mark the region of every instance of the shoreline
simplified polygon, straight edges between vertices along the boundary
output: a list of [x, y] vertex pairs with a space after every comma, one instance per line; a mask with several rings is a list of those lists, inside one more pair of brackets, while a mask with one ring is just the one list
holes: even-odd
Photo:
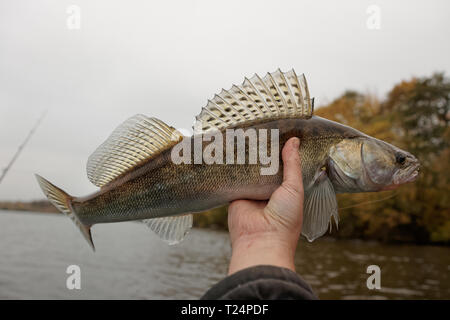
[[[41, 201], [36, 201], [28, 203], [22, 202], [0, 202], [0, 211], [6, 211], [30, 214], [42, 214], [63, 216], [61, 212], [57, 211], [50, 202], [43, 200]], [[339, 236], [338, 234], [330, 234], [322, 237], [328, 241], [339, 241], [337, 240], [351, 241], [369, 243], [377, 243], [391, 245], [410, 245], [425, 246], [448, 247], [450, 245], [445, 243], [431, 242], [397, 241], [381, 241], [377, 239]], [[228, 229], [219, 224], [213, 223], [209, 224], [201, 223], [194, 218], [194, 223], [193, 228], [198, 229], [204, 229], [218, 231], [228, 232]], [[209, 213], [214, 215], [214, 212], [207, 212], [194, 215], [201, 219], [201, 216]]]
[[46, 213], [54, 213], [58, 214], [60, 213], [49, 201], [45, 200], [37, 200], [29, 202], [15, 201], [0, 201], [0, 210], [21, 211], [37, 212]]

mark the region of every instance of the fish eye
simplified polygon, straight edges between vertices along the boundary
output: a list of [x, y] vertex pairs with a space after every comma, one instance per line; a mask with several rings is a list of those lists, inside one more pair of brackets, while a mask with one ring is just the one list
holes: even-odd
[[396, 161], [397, 163], [402, 165], [403, 164], [405, 163], [406, 157], [405, 155], [400, 153], [396, 153]]

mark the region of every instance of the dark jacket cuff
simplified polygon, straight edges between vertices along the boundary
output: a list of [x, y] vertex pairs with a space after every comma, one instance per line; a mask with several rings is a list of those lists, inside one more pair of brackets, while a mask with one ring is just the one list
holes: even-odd
[[317, 298], [308, 284], [296, 273], [288, 269], [274, 266], [265, 265], [261, 265], [241, 270], [227, 277], [219, 282], [206, 292], [201, 299], [208, 300], [216, 300], [220, 299], [233, 300], [253, 300], [296, 299], [305, 300]]

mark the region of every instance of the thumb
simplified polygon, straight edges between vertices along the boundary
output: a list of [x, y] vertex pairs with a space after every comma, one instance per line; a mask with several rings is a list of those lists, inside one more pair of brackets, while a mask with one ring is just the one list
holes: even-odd
[[283, 181], [282, 186], [291, 192], [296, 193], [303, 193], [303, 185], [301, 169], [301, 163], [299, 151], [300, 141], [297, 137], [293, 137], [287, 141], [282, 151], [283, 169]]
[[271, 217], [289, 230], [300, 230], [302, 224], [303, 202], [303, 188], [299, 150], [299, 138], [291, 138], [285, 145], [282, 150], [283, 168], [283, 181], [280, 187], [274, 191], [264, 211]]

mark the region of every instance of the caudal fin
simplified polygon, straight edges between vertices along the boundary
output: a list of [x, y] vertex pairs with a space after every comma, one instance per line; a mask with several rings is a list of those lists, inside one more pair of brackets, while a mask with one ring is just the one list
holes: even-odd
[[70, 218], [75, 224], [79, 229], [93, 250], [96, 251], [92, 240], [90, 229], [91, 226], [84, 225], [79, 219], [76, 214], [71, 205], [72, 197], [62, 190], [52, 184], [48, 181], [42, 177], [36, 174], [37, 180], [41, 188], [48, 199], [55, 207]]

